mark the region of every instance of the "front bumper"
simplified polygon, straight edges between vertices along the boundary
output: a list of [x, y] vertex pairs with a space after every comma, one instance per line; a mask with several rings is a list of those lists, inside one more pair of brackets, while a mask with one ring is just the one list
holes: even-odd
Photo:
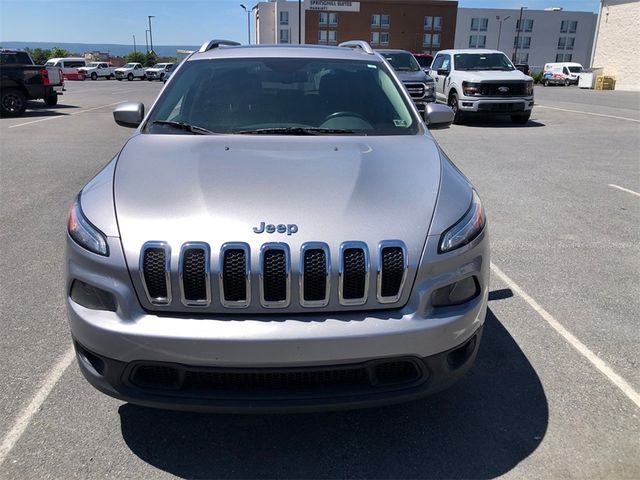
[[[489, 240], [486, 230], [469, 245], [448, 254], [436, 255], [439, 236], [428, 237], [424, 256], [436, 260], [424, 262], [415, 280], [409, 300], [401, 309], [290, 314], [247, 315], [237, 311], [227, 315], [192, 315], [149, 312], [143, 310], [134, 292], [118, 238], [108, 237], [110, 257], [102, 257], [86, 251], [67, 237], [67, 307], [73, 338], [88, 355], [77, 357], [83, 372], [92, 384], [109, 395], [136, 403], [153, 406], [223, 410], [238, 407], [251, 410], [334, 408], [340, 405], [363, 406], [416, 398], [443, 388], [456, 381], [472, 364], [486, 312], [489, 272]], [[263, 372], [274, 369], [333, 369], [372, 362], [392, 362], [398, 359], [408, 359], [418, 365], [424, 365], [421, 381], [381, 390], [375, 388], [351, 394], [326, 397], [326, 392], [302, 398], [285, 394], [277, 399], [199, 397], [194, 399], [188, 395], [151, 392], [132, 386], [127, 380], [131, 368], [138, 364], [177, 366], [181, 370], [215, 369]], [[468, 276], [476, 276], [480, 286], [480, 295], [462, 305], [436, 308], [429, 303], [434, 290]], [[113, 294], [117, 300], [117, 311], [91, 310], [73, 301], [68, 295], [71, 283], [76, 278]], [[475, 338], [472, 351], [460, 365], [448, 369], [443, 367], [451, 351], [468, 347], [468, 342]], [[102, 374], [86, 359], [92, 355], [106, 368]]]
[[461, 97], [458, 102], [460, 112], [471, 113], [496, 114], [513, 114], [530, 112], [533, 108], [534, 104], [534, 99], [532, 95], [531, 97], [504, 98], [498, 97], [490, 97], [479, 99], [476, 97]]

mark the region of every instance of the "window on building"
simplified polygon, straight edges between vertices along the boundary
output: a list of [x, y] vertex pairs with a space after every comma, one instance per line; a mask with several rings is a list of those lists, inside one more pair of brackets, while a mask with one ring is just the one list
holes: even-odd
[[522, 28], [520, 25], [520, 20], [516, 20], [516, 31], [519, 31], [532, 32], [533, 28], [534, 20], [532, 19], [523, 19], [522, 22]]
[[578, 22], [576, 21], [570, 21], [569, 24], [569, 32], [567, 33], [576, 33], [577, 29]]
[[390, 25], [390, 15], [381, 15], [381, 27], [384, 28], [388, 28]]
[[479, 18], [472, 18], [471, 21], [471, 26], [470, 30], [473, 31], [478, 31], [479, 29]]
[[380, 26], [381, 19], [379, 14], [373, 14], [371, 18], [371, 26], [375, 28], [379, 28]]
[[440, 16], [434, 16], [433, 19], [433, 30], [438, 31], [440, 31], [442, 28], [442, 17]]
[[280, 25], [288, 25], [289, 23], [289, 12], [287, 11], [280, 11], [279, 13], [279, 17]]
[[379, 45], [380, 41], [380, 32], [371, 32], [371, 38], [370, 43], [373, 45]]
[[432, 39], [432, 35], [430, 34], [423, 34], [423, 47], [431, 47]]
[[564, 50], [566, 45], [566, 42], [567, 38], [565, 37], [559, 37], [558, 42], [557, 49], [560, 50]]
[[569, 33], [570, 28], [570, 24], [573, 23], [575, 24], [575, 28], [573, 32], [571, 33], [574, 33], [577, 28], [577, 22], [571, 22], [567, 20], [563, 20], [561, 23], [560, 33]]
[[331, 44], [337, 44], [337, 31], [333, 30], [329, 30], [331, 31], [328, 31], [328, 43]]
[[513, 56], [513, 62], [516, 64], [528, 64], [529, 58], [529, 53], [524, 53], [518, 52], [518, 54]]
[[325, 30], [321, 30], [317, 33], [319, 33], [318, 42], [321, 44], [326, 44], [328, 40], [328, 32]]
[[387, 46], [389, 45], [389, 40], [390, 36], [388, 32], [381, 32], [380, 35], [380, 45]]
[[574, 37], [568, 37], [566, 41], [566, 49], [568, 50], [572, 50], [574, 49], [575, 39]]
[[440, 39], [441, 35], [439, 34], [433, 34], [432, 37], [432, 46], [438, 48], [440, 47]]
[[471, 21], [471, 30], [474, 31], [487, 31], [488, 27], [488, 18], [472, 18]]
[[319, 15], [319, 25], [324, 26], [324, 25], [328, 25], [328, 18], [329, 14], [326, 12], [320, 12]]
[[556, 62], [570, 62], [572, 59], [572, 54], [568, 54], [558, 53], [556, 56]]
[[338, 22], [338, 20], [337, 13], [330, 12], [329, 14], [328, 12], [328, 22], [330, 26], [337, 26]]
[[280, 29], [279, 34], [279, 43], [283, 43], [286, 44], [290, 43], [289, 30], [287, 29]]
[[523, 49], [529, 49], [531, 44], [531, 37], [529, 36], [523, 36], [517, 37], [518, 36], [514, 37], [514, 48]]
[[433, 28], [433, 17], [431, 16], [425, 16], [424, 19], [424, 30], [432, 30]]
[[480, 19], [480, 31], [487, 31], [488, 27], [488, 18], [484, 18]]

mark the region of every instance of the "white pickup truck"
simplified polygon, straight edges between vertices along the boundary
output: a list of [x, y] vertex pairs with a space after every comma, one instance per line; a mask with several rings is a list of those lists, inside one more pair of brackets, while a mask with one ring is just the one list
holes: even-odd
[[85, 78], [88, 77], [92, 80], [96, 80], [101, 77], [110, 79], [115, 77], [114, 70], [108, 63], [102, 62], [91, 62], [84, 67], [78, 68], [78, 72], [83, 74]]
[[151, 67], [146, 69], [145, 72], [148, 81], [159, 80], [163, 81], [166, 74], [169, 72], [173, 65], [173, 63], [158, 63]]
[[141, 63], [131, 62], [119, 68], [116, 68], [114, 71], [116, 79], [120, 81], [126, 78], [127, 80], [131, 81], [136, 78], [143, 80], [146, 78], [145, 72], [143, 67]]
[[533, 86], [533, 79], [517, 69], [503, 52], [492, 50], [469, 49], [467, 50], [444, 50], [437, 53], [430, 68], [429, 75], [435, 79], [436, 101], [450, 106], [455, 114], [454, 123], [460, 123], [467, 114], [509, 115], [513, 123], [522, 124], [528, 123], [534, 103]]

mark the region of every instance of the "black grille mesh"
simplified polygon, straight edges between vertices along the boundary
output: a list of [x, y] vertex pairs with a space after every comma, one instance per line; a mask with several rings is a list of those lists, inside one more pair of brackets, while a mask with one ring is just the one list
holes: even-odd
[[399, 247], [387, 247], [382, 249], [381, 292], [381, 296], [386, 297], [392, 297], [397, 295], [401, 286], [404, 270], [404, 255], [402, 249]]
[[357, 299], [365, 297], [366, 262], [364, 251], [359, 248], [349, 248], [344, 250], [343, 261], [343, 299]]
[[205, 250], [198, 248], [185, 249], [183, 256], [183, 281], [185, 300], [207, 300], [206, 278], [207, 274], [205, 270], [206, 260], [206, 255]]
[[246, 252], [242, 249], [229, 249], [224, 251], [223, 266], [223, 277], [224, 299], [228, 301], [243, 301], [247, 300], [246, 276]]
[[148, 292], [151, 298], [167, 298], [167, 287], [165, 275], [165, 251], [161, 248], [149, 248], [144, 251], [143, 268], [143, 273]]
[[263, 264], [263, 284], [264, 300], [268, 302], [285, 301], [287, 296], [287, 289], [286, 258], [284, 250], [274, 249], [264, 251]]
[[304, 290], [303, 292], [305, 301], [321, 301], [325, 299], [326, 293], [327, 272], [326, 263], [326, 252], [321, 249], [310, 249], [305, 251], [304, 256]]

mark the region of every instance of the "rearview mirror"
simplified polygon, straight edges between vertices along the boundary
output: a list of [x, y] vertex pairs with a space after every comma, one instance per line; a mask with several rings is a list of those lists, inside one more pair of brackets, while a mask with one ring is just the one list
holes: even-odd
[[449, 107], [444, 105], [433, 103], [427, 103], [425, 111], [425, 122], [430, 129], [441, 128], [446, 128], [450, 126], [454, 119], [454, 111]]
[[113, 114], [115, 122], [122, 127], [135, 128], [139, 126], [144, 117], [144, 105], [140, 102], [127, 102], [119, 105], [114, 109]]

